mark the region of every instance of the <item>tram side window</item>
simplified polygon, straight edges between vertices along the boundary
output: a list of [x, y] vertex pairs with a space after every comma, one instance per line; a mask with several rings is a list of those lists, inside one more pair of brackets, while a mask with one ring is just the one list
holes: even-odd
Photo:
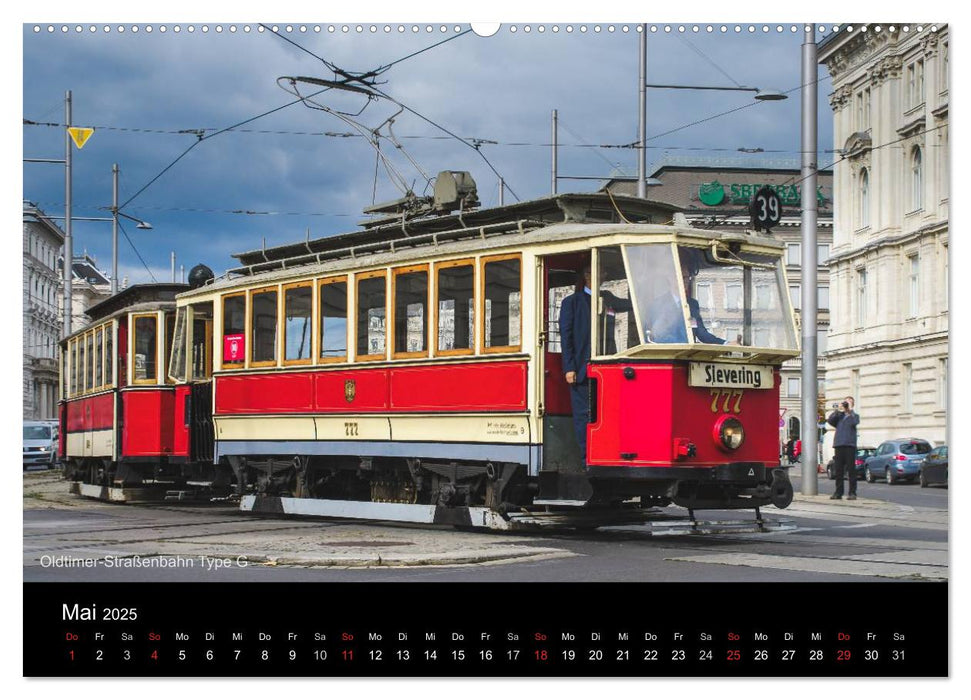
[[94, 386], [99, 387], [104, 386], [105, 382], [103, 376], [103, 330], [100, 326], [95, 332], [94, 337], [94, 347], [95, 351], [94, 360]]
[[386, 348], [386, 281], [383, 272], [381, 277], [374, 277], [358, 278], [357, 293], [357, 356], [374, 358], [377, 356], [384, 357]]
[[506, 350], [517, 349], [520, 343], [521, 325], [520, 303], [521, 289], [521, 260], [517, 257], [484, 261], [484, 345], [487, 350]]
[[192, 380], [203, 380], [209, 378], [212, 372], [212, 328], [213, 306], [212, 302], [205, 302], [192, 306], [192, 339], [191, 344]]
[[630, 296], [629, 284], [621, 252], [618, 247], [602, 248], [598, 254], [599, 297], [597, 317], [598, 327], [598, 355], [612, 355], [639, 344], [637, 327]]
[[310, 362], [312, 355], [312, 304], [313, 288], [308, 284], [286, 288], [284, 292], [284, 306], [285, 310], [284, 323], [284, 360], [290, 362]]
[[94, 359], [94, 334], [90, 333], [86, 335], [86, 388], [88, 392], [92, 390], [96, 387], [94, 370], [95, 366]]
[[426, 268], [395, 271], [394, 282], [394, 342], [393, 351], [396, 357], [400, 354], [427, 354], [427, 339], [428, 323], [427, 319], [428, 287], [428, 273]]
[[325, 281], [320, 286], [320, 359], [344, 359], [347, 355], [347, 287], [346, 278], [334, 281]]
[[[175, 315], [171, 313], [167, 313], [164, 317], [165, 329], [165, 342], [163, 359], [171, 359], [175, 333]], [[167, 376], [165, 376], [165, 383], [172, 383], [172, 380]]]
[[135, 383], [155, 383], [157, 375], [157, 318], [153, 316], [139, 316], [134, 319], [134, 375], [133, 379]]
[[113, 344], [113, 331], [112, 324], [107, 324], [104, 331], [105, 343], [104, 385], [112, 385], [114, 380], [113, 371], [114, 367]]
[[243, 293], [230, 296], [223, 297], [223, 364], [237, 367], [242, 366], [245, 356], [245, 310], [246, 302]]
[[256, 363], [275, 363], [277, 358], [277, 291], [274, 289], [252, 293], [252, 351], [251, 362]]
[[440, 267], [437, 271], [438, 313], [437, 318], [437, 351], [472, 351], [474, 347], [474, 268], [471, 262]]
[[78, 344], [77, 339], [72, 339], [70, 343], [70, 393], [72, 396], [78, 394]]
[[186, 328], [187, 307], [184, 307], [177, 310], [175, 320], [175, 328], [169, 356], [168, 376], [178, 382], [185, 381], [186, 357], [185, 352], [186, 340], [185, 336]]

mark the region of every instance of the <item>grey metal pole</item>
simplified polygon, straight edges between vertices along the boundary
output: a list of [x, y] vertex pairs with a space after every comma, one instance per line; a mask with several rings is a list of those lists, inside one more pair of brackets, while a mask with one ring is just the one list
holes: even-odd
[[175, 251], [171, 251], [171, 279], [172, 283], [176, 283], [176, 255]]
[[638, 85], [639, 105], [639, 137], [637, 197], [646, 198], [647, 189], [646, 182], [646, 125], [647, 111], [646, 107], [647, 55], [647, 24], [642, 24], [641, 29], [641, 35], [639, 39], [640, 54], [639, 59], [639, 81]]
[[504, 206], [504, 181], [501, 177], [499, 180], [498, 198], [498, 202], [499, 206]]
[[555, 108], [552, 112], [552, 169], [551, 194], [556, 196], [557, 192], [558, 166], [557, 162], [558, 148], [558, 113]]
[[802, 53], [802, 116], [801, 120], [802, 184], [801, 200], [802, 286], [802, 353], [801, 357], [802, 409], [801, 440], [802, 494], [815, 496], [818, 492], [817, 461], [817, 252], [817, 162], [818, 147], [817, 138], [817, 48], [815, 40], [815, 25], [806, 25]]
[[[65, 226], [63, 277], [63, 327], [65, 338], [72, 333], [72, 304], [73, 252], [72, 229], [72, 138], [66, 129], [65, 134]], [[68, 130], [72, 125], [72, 95], [70, 90], [65, 93], [65, 119]]]
[[113, 191], [112, 218], [112, 268], [111, 285], [110, 290], [112, 295], [116, 294], [118, 290], [118, 210], [119, 188], [119, 166], [113, 163], [112, 170], [112, 187]]
[[185, 282], [185, 276], [184, 265], [180, 265], [180, 282], [183, 283]]

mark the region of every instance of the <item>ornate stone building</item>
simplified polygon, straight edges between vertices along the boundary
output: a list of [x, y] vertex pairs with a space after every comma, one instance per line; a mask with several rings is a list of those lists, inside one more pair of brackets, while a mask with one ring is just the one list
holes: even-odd
[[62, 294], [60, 267], [64, 235], [60, 228], [31, 202], [23, 201], [23, 419], [28, 420], [52, 420], [57, 418], [58, 384], [58, 342], [62, 333]]
[[948, 244], [949, 240], [948, 25], [902, 31], [903, 26], [886, 24], [832, 34], [819, 44], [819, 61], [829, 69], [834, 89], [829, 99], [834, 113], [834, 147], [843, 153], [834, 173], [835, 227], [830, 265], [831, 321], [827, 358], [827, 396], [853, 395], [861, 416], [859, 444], [875, 445], [888, 438], [917, 436], [939, 444], [946, 440], [948, 356]]

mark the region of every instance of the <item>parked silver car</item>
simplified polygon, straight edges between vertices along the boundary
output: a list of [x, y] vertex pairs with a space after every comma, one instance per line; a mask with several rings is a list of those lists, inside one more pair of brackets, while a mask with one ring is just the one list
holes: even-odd
[[24, 421], [23, 426], [23, 468], [25, 472], [29, 466], [43, 465], [49, 469], [55, 467], [57, 463], [58, 433], [58, 423], [49, 421]]

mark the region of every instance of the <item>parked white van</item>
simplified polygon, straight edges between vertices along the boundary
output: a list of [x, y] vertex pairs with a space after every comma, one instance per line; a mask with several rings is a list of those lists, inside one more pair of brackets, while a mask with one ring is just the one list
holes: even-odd
[[27, 470], [29, 466], [42, 465], [49, 469], [55, 467], [58, 460], [57, 456], [58, 440], [58, 423], [50, 421], [24, 421], [23, 426], [23, 470]]

